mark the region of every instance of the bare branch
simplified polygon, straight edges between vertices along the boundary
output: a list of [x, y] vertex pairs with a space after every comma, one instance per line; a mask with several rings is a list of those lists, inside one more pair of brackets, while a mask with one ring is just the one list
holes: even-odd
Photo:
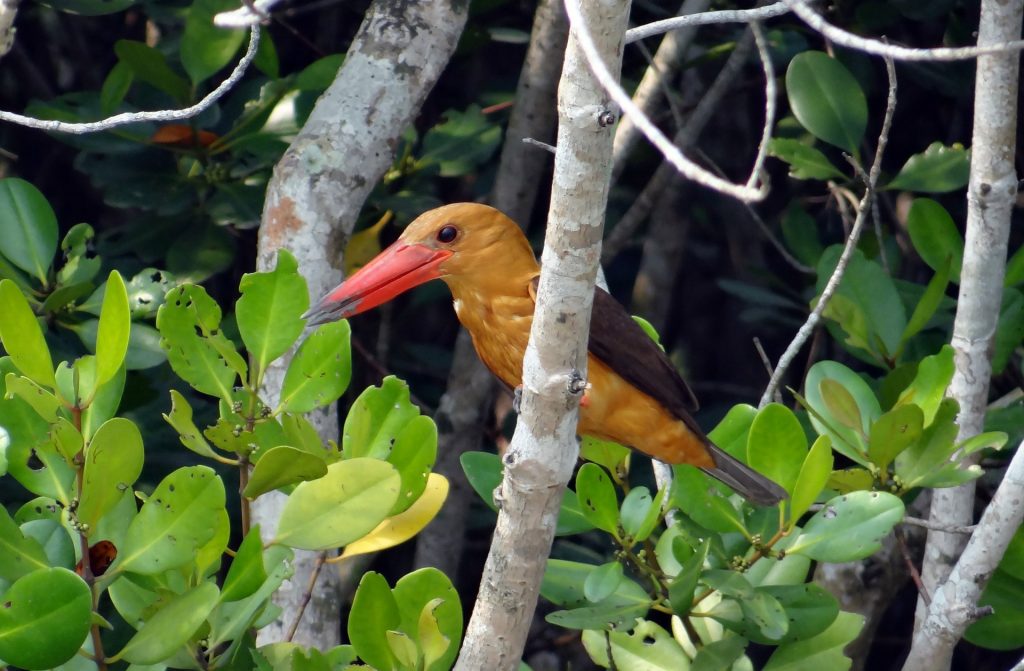
[[[977, 60], [970, 174], [967, 196], [967, 217], [961, 278], [951, 341], [954, 351], [955, 371], [947, 393], [959, 403], [958, 440], [963, 441], [983, 431], [990, 387], [992, 350], [1002, 300], [1009, 233], [1018, 190], [1014, 150], [1016, 145], [1017, 101], [1019, 86], [1019, 53], [984, 55]], [[928, 533], [922, 570], [924, 585], [934, 593], [952, 581], [953, 564], [967, 571], [974, 570], [962, 558], [963, 538], [935, 530]], [[998, 44], [1020, 34], [1024, 11], [1024, 0], [982, 0], [978, 45]], [[945, 634], [935, 633], [936, 617], [919, 602], [916, 623], [931, 622], [932, 632], [917, 628], [908, 669], [940, 669], [949, 665], [952, 646]], [[972, 481], [961, 486], [934, 491], [929, 518], [940, 525], [966, 525], [973, 519], [976, 484]], [[965, 592], [958, 604], [933, 605], [933, 609], [974, 607]], [[943, 627], [945, 632], [956, 632], [956, 628]]]
[[812, 28], [834, 43], [846, 47], [874, 55], [886, 57], [901, 61], [950, 61], [967, 60], [988, 54], [997, 54], [1024, 50], [1024, 40], [1016, 40], [972, 47], [948, 48], [911, 48], [894, 45], [882, 41], [861, 37], [841, 29], [829, 23], [820, 15], [810, 8], [808, 0], [783, 0], [783, 3]]
[[[751, 202], [763, 200], [767, 192], [763, 184], [755, 187], [736, 184], [720, 178], [688, 159], [633, 102], [600, 58], [593, 40], [585, 31], [580, 31], [579, 41], [581, 50], [585, 54], [588, 66], [604, 89], [625, 113], [633, 117], [634, 123], [676, 169], [688, 178], [704, 186], [743, 201]], [[566, 6], [571, 25], [579, 25], [581, 21], [579, 8], [572, 2], [567, 2]], [[756, 172], [755, 179], [747, 183], [756, 183]]]
[[[678, 30], [670, 33], [663, 39], [635, 91], [632, 98], [636, 105], [647, 114], [652, 114], [663, 99], [671, 101], [667, 92], [670, 80], [674, 79], [682, 64], [697, 27], [684, 30]], [[616, 182], [627, 164], [627, 158], [641, 135], [631, 116], [623, 116], [616, 130], [613, 148], [612, 183]], [[680, 7], [678, 15], [697, 15], [708, 7], [710, 0], [685, 0]], [[684, 124], [677, 120], [677, 129]], [[638, 47], [642, 47], [643, 43], [638, 43]]]
[[779, 2], [759, 8], [745, 10], [727, 10], [707, 12], [679, 16], [650, 23], [629, 30], [626, 34], [625, 44], [627, 44], [663, 33], [689, 27], [725, 23], [748, 23], [756, 21], [762, 21], [789, 13], [790, 9], [785, 2]]
[[750, 24], [765, 77], [765, 119], [762, 131], [762, 135], [749, 179], [745, 185], [749, 188], [754, 188], [762, 177], [764, 163], [766, 159], [768, 146], [774, 126], [777, 104], [777, 87], [774, 70], [767, 42], [760, 23], [755, 21]]
[[977, 606], [978, 599], [999, 563], [1016, 530], [1024, 520], [1024, 506], [1019, 504], [1024, 497], [1024, 443], [1018, 447], [1001, 483], [947, 581], [933, 591], [927, 617], [916, 633], [904, 671], [948, 669], [953, 648], [960, 639], [968, 626], [986, 613]]
[[273, 6], [277, 4], [282, 0], [248, 0], [243, 3], [243, 6], [235, 10], [219, 13], [214, 16], [214, 25], [224, 28], [235, 28], [259, 25], [265, 21]]
[[885, 114], [873, 162], [869, 172], [864, 194], [858, 206], [856, 219], [836, 268], [822, 292], [817, 304], [781, 357], [769, 382], [760, 400], [759, 407], [763, 407], [771, 401], [791, 363], [817, 326], [829, 301], [839, 286], [867, 219], [881, 167], [881, 160], [887, 145], [896, 103], [897, 83], [894, 65], [891, 59], [885, 59], [889, 80], [889, 89]]
[[85, 134], [103, 131], [126, 125], [143, 122], [164, 122], [184, 120], [196, 116], [210, 107], [237, 84], [255, 57], [260, 39], [260, 26], [254, 25], [250, 30], [250, 41], [245, 54], [225, 80], [198, 103], [184, 109], [122, 113], [100, 121], [79, 123], [39, 119], [5, 111], [0, 111], [0, 120], [44, 131], [74, 134]]

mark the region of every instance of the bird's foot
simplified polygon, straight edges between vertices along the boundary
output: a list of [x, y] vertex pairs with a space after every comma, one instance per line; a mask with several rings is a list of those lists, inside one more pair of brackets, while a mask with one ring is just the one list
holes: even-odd
[[512, 408], [516, 415], [520, 414], [523, 390], [523, 386], [520, 384], [513, 389], [513, 399]]

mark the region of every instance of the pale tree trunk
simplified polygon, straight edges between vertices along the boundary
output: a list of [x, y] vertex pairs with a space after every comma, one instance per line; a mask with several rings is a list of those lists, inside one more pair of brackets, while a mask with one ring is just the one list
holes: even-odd
[[[982, 432], [988, 398], [993, 342], [1000, 311], [1011, 213], [1015, 203], [1018, 182], [1014, 167], [1016, 139], [1019, 56], [1018, 51], [979, 56], [977, 62], [970, 180], [968, 190], [968, 211], [962, 271], [952, 341], [955, 352], [956, 369], [948, 394], [960, 403], [958, 441]], [[1024, 0], [982, 0], [978, 45], [990, 45], [1020, 38]], [[923, 585], [930, 594], [946, 581], [966, 542], [962, 535], [929, 530], [922, 569]], [[975, 483], [971, 482], [956, 488], [938, 489], [933, 493], [930, 520], [942, 526], [964, 526], [973, 523]], [[924, 619], [927, 609], [919, 598], [916, 628]]]
[[[416, 2], [375, 1], [370, 7], [335, 80], [320, 99], [302, 130], [279, 163], [269, 184], [259, 239], [258, 268], [273, 268], [279, 248], [288, 248], [296, 257], [309, 283], [311, 296], [315, 299], [341, 281], [342, 251], [368, 194], [391, 164], [399, 136], [411, 123], [453, 52], [465, 21], [468, 3], [461, 0], [436, 0]], [[340, 641], [338, 581], [333, 570], [320, 572], [294, 641], [326, 649]], [[300, 611], [317, 562], [315, 553], [296, 552], [294, 576], [274, 595], [274, 602], [284, 609], [277, 621], [260, 631], [260, 643], [280, 641]], [[285, 497], [271, 492], [253, 503], [253, 521], [260, 524], [264, 538], [271, 538]], [[275, 404], [291, 354], [275, 362], [265, 376], [264, 392], [270, 404]], [[313, 413], [310, 417], [323, 440], [338, 438], [337, 414], [332, 411]]]
[[[505, 476], [499, 492], [500, 512], [476, 603], [456, 668], [465, 671], [517, 669], [536, 605], [540, 583], [551, 546], [562, 494], [577, 459], [576, 424], [586, 368], [589, 320], [609, 183], [612, 134], [606, 93], [590, 73], [576, 33], [582, 27], [576, 26], [570, 36], [558, 93], [559, 127], [552, 194], [535, 315], [525, 357], [521, 413], [509, 451], [504, 455]], [[584, 24], [593, 36], [599, 53], [613, 72], [619, 72], [628, 10], [627, 0], [592, 0], [581, 3]]]
[[[528, 227], [548, 153], [521, 141], [528, 136], [546, 143], [553, 138], [556, 118], [554, 102], [567, 37], [568, 23], [561, 0], [542, 0], [536, 10], [530, 43], [521, 72], [490, 203], [523, 227]], [[440, 400], [435, 418], [438, 425], [439, 456], [434, 470], [448, 478], [451, 485], [446, 503], [435, 519], [417, 537], [415, 563], [417, 567], [434, 566], [454, 579], [458, 574], [463, 548], [467, 513], [474, 495], [462, 471], [459, 460], [463, 453], [480, 448], [486, 423], [486, 415], [492, 404], [497, 386], [493, 376], [477, 357], [467, 332], [460, 330], [445, 393]]]

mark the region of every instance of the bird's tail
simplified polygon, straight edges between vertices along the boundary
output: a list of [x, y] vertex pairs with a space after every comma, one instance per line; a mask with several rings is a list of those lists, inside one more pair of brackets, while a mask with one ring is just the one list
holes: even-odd
[[727, 453], [708, 441], [707, 446], [714, 459], [715, 466], [701, 469], [706, 473], [726, 484], [749, 501], [760, 506], [773, 506], [788, 496], [787, 492], [778, 484]]

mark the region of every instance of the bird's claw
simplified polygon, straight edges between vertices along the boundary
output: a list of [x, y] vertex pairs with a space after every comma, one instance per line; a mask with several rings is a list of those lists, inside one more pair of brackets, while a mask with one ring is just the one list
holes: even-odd
[[520, 414], [522, 400], [523, 390], [523, 386], [520, 384], [513, 389], [513, 399], [512, 408], [516, 415]]

